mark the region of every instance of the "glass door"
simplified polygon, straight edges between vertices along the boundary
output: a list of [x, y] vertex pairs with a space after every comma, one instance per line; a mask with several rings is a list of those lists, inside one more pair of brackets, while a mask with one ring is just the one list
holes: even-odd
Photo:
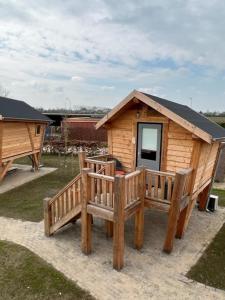
[[144, 166], [150, 169], [157, 170], [161, 169], [160, 168], [161, 144], [161, 138], [162, 124], [143, 123], [139, 123], [138, 126], [138, 134], [137, 155], [137, 166]]

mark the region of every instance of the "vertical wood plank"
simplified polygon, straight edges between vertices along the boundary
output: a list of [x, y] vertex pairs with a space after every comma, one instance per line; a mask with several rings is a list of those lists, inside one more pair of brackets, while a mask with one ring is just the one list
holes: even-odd
[[160, 176], [160, 180], [161, 190], [160, 196], [162, 197], [159, 197], [163, 200], [165, 197], [165, 176], [161, 175], [163, 176]]
[[167, 181], [167, 200], [170, 201], [171, 201], [172, 189], [172, 177], [170, 176], [168, 176]]
[[91, 215], [87, 213], [87, 209], [88, 199], [90, 199], [90, 177], [88, 177], [88, 173], [92, 170], [87, 168], [83, 168], [82, 171], [82, 189], [81, 216], [81, 244], [82, 252], [86, 254], [90, 254], [91, 252], [91, 224], [92, 220]]
[[158, 175], [155, 175], [154, 178], [154, 197], [157, 198], [158, 198], [158, 186], [159, 180]]
[[51, 234], [50, 235], [51, 219], [51, 213], [49, 203], [50, 198], [46, 198], [43, 200], [44, 214], [44, 229], [45, 235], [49, 237]]
[[152, 197], [152, 177], [151, 173], [148, 173], [148, 178], [147, 176], [148, 180], [147, 184], [148, 182], [148, 196], [151, 197]]
[[176, 232], [177, 226], [177, 222], [179, 217], [180, 209], [180, 200], [182, 195], [185, 182], [186, 175], [185, 175], [181, 172], [178, 171], [176, 174], [175, 179], [172, 197], [169, 213], [168, 223], [166, 237], [163, 248], [164, 252], [169, 253], [172, 251], [173, 247], [174, 239]]
[[146, 183], [145, 172], [144, 168], [138, 168], [141, 172], [138, 176], [139, 179], [138, 182], [137, 190], [138, 188], [138, 193], [141, 203], [140, 209], [135, 213], [135, 236], [134, 240], [135, 248], [139, 250], [140, 249], [141, 249], [143, 245], [144, 227], [144, 204], [145, 192], [146, 188], [145, 187]]
[[80, 171], [81, 173], [82, 169], [86, 167], [85, 161], [86, 157], [86, 152], [85, 151], [81, 151], [78, 153], [79, 163]]
[[124, 262], [124, 216], [125, 194], [125, 177], [121, 175], [116, 175], [115, 177], [114, 188], [114, 196], [115, 194], [114, 203], [114, 216], [113, 237], [113, 267], [117, 270], [119, 270], [123, 268]]

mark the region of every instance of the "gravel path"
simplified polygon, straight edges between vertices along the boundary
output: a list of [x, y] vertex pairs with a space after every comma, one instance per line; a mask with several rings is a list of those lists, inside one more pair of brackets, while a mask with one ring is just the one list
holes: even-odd
[[0, 217], [0, 239], [7, 240], [23, 245], [50, 263], [69, 278], [75, 281], [83, 288], [87, 289], [98, 299], [131, 299], [221, 299], [225, 299], [225, 292], [188, 280], [184, 275], [197, 260], [207, 245], [221, 227], [225, 218], [225, 209], [221, 209], [213, 214], [200, 212], [195, 210], [184, 239], [175, 241], [175, 245], [173, 253], [169, 255], [165, 254], [161, 251], [165, 234], [166, 219], [165, 214], [147, 210], [145, 218], [145, 244], [141, 251], [133, 250], [133, 220], [126, 225], [125, 267], [120, 273], [112, 269], [112, 240], [105, 238], [102, 221], [94, 220], [93, 233], [93, 253], [89, 256], [82, 255], [80, 248], [80, 223], [68, 226], [50, 238], [46, 238], [43, 233], [43, 222], [37, 223], [28, 222]]

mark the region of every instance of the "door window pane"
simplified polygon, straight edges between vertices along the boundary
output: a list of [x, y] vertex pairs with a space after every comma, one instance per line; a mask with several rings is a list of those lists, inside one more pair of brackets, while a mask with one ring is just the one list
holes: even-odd
[[149, 150], [157, 151], [157, 132], [158, 130], [154, 128], [143, 128], [142, 133], [142, 149]]

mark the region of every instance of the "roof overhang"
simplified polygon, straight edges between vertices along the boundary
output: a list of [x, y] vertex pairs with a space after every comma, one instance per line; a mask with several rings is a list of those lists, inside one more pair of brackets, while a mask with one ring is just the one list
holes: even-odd
[[53, 121], [49, 119], [50, 120], [45, 120], [41, 119], [43, 120], [39, 119], [41, 120], [36, 119], [32, 119], [16, 118], [8, 118], [2, 117], [0, 114], [0, 121], [6, 121], [10, 122], [8, 121], [21, 122], [27, 122], [40, 123], [49, 124], [53, 122]]
[[97, 129], [101, 127], [108, 122], [119, 113], [120, 110], [134, 98], [135, 98], [144, 103], [175, 122], [193, 134], [210, 144], [212, 143], [212, 136], [208, 133], [204, 131], [200, 128], [194, 125], [181, 117], [164, 106], [158, 103], [151, 98], [136, 90], [134, 90], [107, 114], [96, 124], [96, 129]]

